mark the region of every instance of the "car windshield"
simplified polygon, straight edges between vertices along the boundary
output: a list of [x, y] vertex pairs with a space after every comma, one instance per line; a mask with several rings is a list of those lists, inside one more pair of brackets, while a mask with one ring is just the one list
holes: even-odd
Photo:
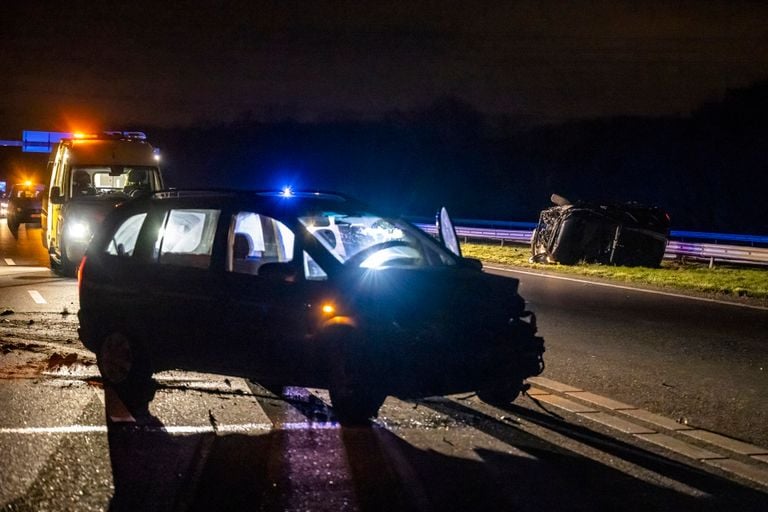
[[456, 259], [426, 234], [404, 222], [389, 219], [365, 212], [348, 213], [336, 212], [320, 212], [299, 219], [311, 234], [344, 265], [364, 268], [415, 267], [428, 267], [456, 265]]

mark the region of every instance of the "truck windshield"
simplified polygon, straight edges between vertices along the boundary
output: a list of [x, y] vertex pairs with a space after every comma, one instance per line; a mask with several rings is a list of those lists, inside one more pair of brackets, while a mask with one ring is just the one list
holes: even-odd
[[147, 166], [123, 166], [119, 168], [103, 166], [89, 166], [87, 167], [74, 167], [71, 172], [71, 186], [70, 191], [71, 197], [94, 196], [113, 194], [121, 194], [130, 195], [136, 191], [151, 191], [160, 189], [159, 168]]

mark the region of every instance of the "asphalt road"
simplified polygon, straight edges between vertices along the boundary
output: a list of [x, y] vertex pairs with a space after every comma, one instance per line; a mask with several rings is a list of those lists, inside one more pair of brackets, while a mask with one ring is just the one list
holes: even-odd
[[48, 255], [41, 242], [41, 228], [30, 225], [21, 225], [15, 238], [7, 227], [6, 220], [2, 218], [0, 225], [0, 312], [7, 310], [23, 312], [64, 312], [77, 313], [78, 307], [75, 280], [61, 278], [50, 270]]
[[[529, 393], [506, 408], [491, 407], [470, 394], [411, 401], [389, 397], [371, 428], [340, 428], [325, 391], [291, 388], [278, 397], [254, 383], [218, 376], [173, 372], [157, 375], [158, 391], [148, 411], [128, 411], [101, 382], [91, 354], [77, 340], [76, 327], [76, 282], [59, 278], [39, 266], [48, 262], [39, 240], [39, 229], [22, 230], [16, 243], [5, 226], [0, 224], [0, 311], [13, 310], [0, 320], [0, 510], [408, 510], [768, 510], [768, 444], [765, 440], [766, 408], [759, 400], [766, 388], [764, 334], [768, 311], [487, 268], [522, 279], [520, 290], [538, 316], [540, 329], [547, 341], [547, 368]], [[37, 290], [44, 304], [28, 292]]]
[[768, 447], [768, 338], [768, 309], [682, 296], [551, 275], [542, 275], [488, 264], [487, 271], [521, 279], [520, 291], [539, 318], [540, 330], [546, 341], [546, 376], [573, 385], [660, 413], [688, 423]]

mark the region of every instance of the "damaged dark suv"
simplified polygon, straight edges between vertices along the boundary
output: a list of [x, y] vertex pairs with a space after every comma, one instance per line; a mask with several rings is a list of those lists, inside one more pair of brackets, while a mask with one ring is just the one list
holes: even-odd
[[612, 265], [658, 267], [664, 255], [669, 235], [670, 217], [663, 209], [632, 202], [623, 203], [578, 201], [573, 203], [554, 193], [550, 199], [555, 205], [542, 211], [531, 241], [532, 261], [571, 265], [581, 262], [608, 264]]
[[129, 405], [151, 398], [152, 372], [168, 369], [186, 369], [252, 378], [271, 390], [289, 386], [328, 388], [336, 416], [341, 422], [358, 423], [376, 415], [386, 396], [415, 397], [473, 391], [486, 401], [510, 403], [525, 386], [524, 380], [543, 371], [543, 340], [536, 336], [536, 322], [517, 291], [519, 281], [483, 273], [479, 261], [462, 258], [450, 220], [443, 209], [439, 223], [443, 244], [406, 222], [380, 216], [363, 204], [336, 193], [172, 191], [130, 201], [116, 208], [95, 235], [80, 266], [80, 337], [95, 354], [103, 377]]

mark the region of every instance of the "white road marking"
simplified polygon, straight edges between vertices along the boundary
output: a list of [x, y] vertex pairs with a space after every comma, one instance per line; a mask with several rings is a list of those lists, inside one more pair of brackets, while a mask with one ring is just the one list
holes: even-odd
[[666, 296], [700, 301], [732, 306], [748, 308], [768, 311], [768, 307], [764, 306], [753, 305], [707, 298], [680, 294], [621, 285], [587, 280], [528, 271], [484, 265], [484, 268], [498, 271], [530, 275], [544, 278], [568, 281], [591, 285], [607, 287], [639, 292]]
[[[35, 272], [50, 272], [50, 268], [46, 267], [20, 266], [15, 264], [13, 265], [6, 265], [0, 266], [0, 276], [16, 275], [19, 274]], [[58, 279], [63, 280], [63, 277]], [[74, 283], [74, 280], [71, 281]]]
[[[245, 423], [247, 424], [217, 425], [216, 432], [211, 425], [191, 426], [172, 426], [136, 425], [135, 428], [140, 428], [142, 432], [162, 432], [170, 434], [193, 434], [223, 432], [230, 433], [245, 433], [257, 431], [271, 431], [274, 425], [265, 423]], [[69, 425], [67, 426], [35, 427], [0, 428], [0, 434], [69, 434], [92, 433], [107, 433], [110, 427], [106, 425]]]
[[4, 259], [6, 263], [6, 264], [12, 266], [16, 265], [15, 261], [11, 258], [6, 258]]
[[28, 290], [28, 292], [31, 297], [34, 301], [35, 303], [40, 304], [47, 304], [47, 302], [39, 292], [35, 290]]

